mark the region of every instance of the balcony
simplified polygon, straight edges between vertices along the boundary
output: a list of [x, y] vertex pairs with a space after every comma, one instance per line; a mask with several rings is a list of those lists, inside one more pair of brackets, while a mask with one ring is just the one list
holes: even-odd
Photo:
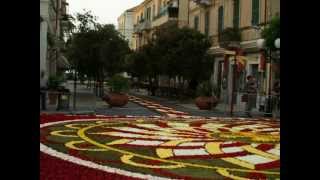
[[134, 25], [134, 33], [140, 33], [145, 30], [150, 30], [151, 28], [151, 21], [147, 20], [141, 20], [139, 23]]
[[211, 0], [194, 0], [192, 1], [198, 5], [203, 6], [210, 6], [212, 4]]
[[179, 10], [178, 7], [167, 7], [163, 9], [162, 9], [158, 15], [153, 18], [152, 27], [156, 27], [166, 23], [170, 21], [174, 21], [178, 20], [178, 14]]
[[241, 31], [239, 29], [235, 28], [227, 28], [220, 32], [218, 38], [219, 36], [219, 43], [220, 47], [227, 48], [235, 48], [240, 46], [241, 38]]

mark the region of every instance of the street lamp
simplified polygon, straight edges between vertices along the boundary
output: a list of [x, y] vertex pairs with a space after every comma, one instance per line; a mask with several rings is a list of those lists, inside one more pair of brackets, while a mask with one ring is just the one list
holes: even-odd
[[[269, 52], [269, 83], [268, 94], [266, 99], [267, 101], [266, 114], [272, 114], [271, 103], [271, 90], [272, 82], [271, 84], [272, 78], [272, 61], [272, 57], [271, 52], [272, 54], [272, 49], [270, 48], [268, 48]], [[256, 43], [257, 47], [260, 49], [265, 49], [263, 50], [267, 51], [266, 43], [265, 39], [258, 39]], [[278, 49], [280, 49], [280, 38], [277, 38], [274, 42], [274, 46]]]
[[278, 49], [280, 49], [280, 38], [277, 38], [274, 43], [275, 47]]
[[258, 39], [257, 42], [257, 47], [260, 49], [264, 49], [265, 47], [265, 39]]

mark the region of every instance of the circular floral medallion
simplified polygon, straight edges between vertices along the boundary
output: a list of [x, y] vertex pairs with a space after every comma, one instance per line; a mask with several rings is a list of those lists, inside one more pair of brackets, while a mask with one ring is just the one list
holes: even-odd
[[46, 121], [42, 121], [40, 128], [41, 137], [40, 142], [40, 150], [44, 153], [75, 164], [104, 172], [118, 174], [131, 178], [152, 179], [221, 179], [225, 178], [238, 179], [275, 179], [280, 178], [280, 130], [279, 123], [272, 121], [237, 119], [232, 120], [218, 119], [214, 120], [202, 119], [171, 119], [139, 117], [74, 116], [55, 117], [55, 121], [50, 121], [50, 116], [45, 116]]

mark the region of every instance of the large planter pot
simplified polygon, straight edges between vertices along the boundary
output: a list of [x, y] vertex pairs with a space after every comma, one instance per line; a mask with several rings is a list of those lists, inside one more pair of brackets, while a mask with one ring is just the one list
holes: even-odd
[[218, 103], [218, 99], [216, 97], [212, 97], [200, 96], [195, 99], [195, 103], [197, 107], [201, 110], [209, 110], [216, 107]]
[[128, 103], [129, 99], [127, 95], [126, 94], [118, 93], [109, 93], [109, 94], [104, 96], [103, 99], [112, 107], [122, 107], [126, 105]]
[[55, 105], [57, 103], [58, 93], [59, 92], [53, 91], [49, 91], [48, 93], [49, 105]]

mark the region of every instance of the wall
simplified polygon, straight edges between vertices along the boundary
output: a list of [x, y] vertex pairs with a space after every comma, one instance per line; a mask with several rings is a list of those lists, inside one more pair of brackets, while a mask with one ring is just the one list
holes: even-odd
[[[49, 20], [49, 9], [48, 0], [40, 0], [40, 15], [43, 19], [44, 20], [40, 23], [40, 86], [45, 86], [48, 78], [47, 58], [47, 39], [48, 25], [47, 21]], [[44, 77], [41, 77], [42, 76], [41, 74], [44, 73]]]
[[179, 23], [179, 27], [183, 27], [188, 25], [188, 4], [189, 0], [179, 0], [179, 12], [178, 17]]

